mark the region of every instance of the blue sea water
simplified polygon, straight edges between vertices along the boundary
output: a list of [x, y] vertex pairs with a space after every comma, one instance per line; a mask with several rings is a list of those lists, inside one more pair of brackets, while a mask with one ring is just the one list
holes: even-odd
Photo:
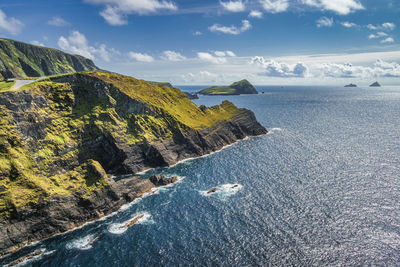
[[[24, 264], [36, 266], [283, 266], [359, 266], [370, 265], [391, 266], [400, 265], [400, 87], [365, 88], [309, 87], [258, 87], [264, 94], [240, 96], [201, 96], [196, 104], [214, 105], [226, 98], [238, 106], [253, 110], [259, 122], [271, 131], [267, 135], [246, 139], [209, 156], [183, 162], [171, 168], [149, 171], [145, 176], [157, 172], [180, 176], [180, 182], [172, 186], [163, 188], [133, 203], [114, 215], [76, 230], [25, 248], [16, 254], [0, 261], [1, 265], [39, 249], [45, 249], [45, 254]], [[140, 214], [144, 214], [138, 224], [126, 229], [119, 227]], [[212, 187], [218, 187], [217, 194], [204, 193]], [[183, 87], [189, 91], [197, 91], [196, 87]], [[90, 240], [102, 233], [91, 245]]]

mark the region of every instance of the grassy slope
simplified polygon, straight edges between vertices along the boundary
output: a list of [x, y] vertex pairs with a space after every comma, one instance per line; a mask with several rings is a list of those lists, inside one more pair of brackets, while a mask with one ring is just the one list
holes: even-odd
[[14, 81], [0, 81], [0, 93], [3, 92], [9, 91], [13, 86], [16, 82]]
[[0, 59], [4, 66], [0, 66], [0, 72], [4, 77], [6, 73], [9, 77], [15, 77], [22, 78], [30, 76], [35, 76], [33, 77], [53, 75], [63, 73], [70, 73], [78, 71], [91, 70], [95, 70], [97, 68], [92, 61], [81, 56], [67, 54], [61, 51], [55, 49], [42, 47], [7, 39], [0, 38]]
[[212, 86], [214, 87], [207, 88], [201, 91], [200, 93], [203, 94], [216, 95], [233, 94], [235, 93], [235, 89], [228, 86]]
[[[69, 83], [55, 83], [49, 79], [31, 84], [27, 87], [32, 95], [41, 96], [45, 98], [49, 105], [43, 108], [34, 107], [31, 111], [40, 118], [45, 118], [49, 120], [45, 130], [46, 136], [41, 139], [29, 140], [21, 136], [13, 121], [11, 111], [0, 105], [0, 178], [0, 214], [7, 217], [12, 210], [32, 206], [41, 199], [46, 199], [53, 195], [65, 195], [83, 189], [88, 193], [94, 190], [107, 185], [107, 177], [99, 178], [93, 175], [93, 169], [104, 172], [101, 165], [97, 162], [92, 160], [81, 162], [78, 157], [85, 152], [81, 144], [94, 139], [102, 133], [111, 136], [117, 142], [129, 145], [148, 143], [160, 139], [167, 140], [173, 137], [174, 129], [182, 124], [192, 128], [197, 128], [207, 127], [219, 121], [231, 118], [239, 110], [228, 101], [224, 101], [222, 105], [205, 109], [201, 109], [188, 99], [186, 95], [175, 88], [156, 86], [151, 83], [129, 77], [109, 73], [93, 72], [79, 75], [95, 77], [113, 85], [130, 97], [149, 104], [153, 107], [155, 113], [151, 115], [141, 114], [134, 114], [122, 115], [117, 112], [118, 104], [111, 94], [99, 97], [93, 88], [84, 84], [79, 85], [79, 95], [74, 94]], [[34, 146], [27, 142], [34, 142]]]

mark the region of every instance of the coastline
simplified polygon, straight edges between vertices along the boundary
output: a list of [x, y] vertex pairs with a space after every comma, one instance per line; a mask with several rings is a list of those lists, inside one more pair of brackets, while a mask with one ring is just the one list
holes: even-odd
[[[99, 213], [97, 218], [92, 218], [83, 222], [77, 223], [74, 224], [65, 231], [57, 232], [44, 237], [29, 242], [29, 241], [24, 242], [14, 247], [9, 248], [9, 250], [4, 252], [0, 252], [0, 259], [4, 259], [5, 257], [9, 256], [26, 247], [34, 246], [50, 238], [66, 234], [82, 228], [93, 223], [105, 220], [119, 213], [128, 209], [133, 205], [137, 203], [142, 199], [148, 196], [152, 195], [151, 191], [160, 187], [165, 187], [163, 186], [155, 186], [147, 188], [143, 191], [137, 193], [137, 196], [130, 201], [123, 204], [119, 206], [116, 210], [105, 213]], [[256, 135], [254, 136], [245, 136], [244, 138], [236, 140], [235, 142], [225, 145], [215, 150], [196, 157], [190, 157], [180, 160], [173, 164], [169, 166], [163, 168], [167, 169], [172, 168], [176, 166], [185, 162], [198, 159], [207, 157], [219, 152], [226, 148], [230, 147], [242, 141], [248, 140], [252, 137], [257, 137], [262, 135]], [[141, 178], [139, 176], [157, 168], [149, 168], [142, 171], [132, 174], [125, 175], [119, 176], [112, 176], [109, 178], [113, 180], [120, 178], [120, 180], [115, 182], [124, 181], [125, 179], [129, 179], [138, 178], [145, 181], [149, 180]], [[172, 184], [164, 186], [166, 187], [174, 185], [182, 180], [178, 180], [178, 181]]]

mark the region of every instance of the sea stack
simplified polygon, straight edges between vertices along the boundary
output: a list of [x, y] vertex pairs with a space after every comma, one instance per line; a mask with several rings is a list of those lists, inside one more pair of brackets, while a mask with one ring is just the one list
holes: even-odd
[[240, 81], [239, 81], [232, 84], [228, 86], [215, 86], [207, 88], [204, 89], [199, 92], [199, 94], [206, 95], [231, 95], [252, 94], [258, 94], [257, 90], [254, 87], [250, 82], [245, 79]]
[[357, 85], [352, 83], [349, 84], [344, 86], [345, 87], [357, 87]]
[[375, 81], [377, 82], [374, 82], [374, 83], [369, 86], [371, 87], [380, 87], [382, 86], [378, 83], [380, 82]]

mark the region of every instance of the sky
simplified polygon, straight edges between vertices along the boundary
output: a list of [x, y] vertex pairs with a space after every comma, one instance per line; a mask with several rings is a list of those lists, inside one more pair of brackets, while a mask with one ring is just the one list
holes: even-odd
[[386, 85], [400, 85], [400, 0], [178, 0], [0, 0], [0, 36], [42, 46], [56, 48], [69, 53], [82, 55], [93, 60], [100, 68], [146, 80], [170, 82], [175, 85], [199, 85], [228, 84], [245, 78], [257, 85], [342, 85], [352, 82], [361, 85], [367, 85], [377, 80]]

